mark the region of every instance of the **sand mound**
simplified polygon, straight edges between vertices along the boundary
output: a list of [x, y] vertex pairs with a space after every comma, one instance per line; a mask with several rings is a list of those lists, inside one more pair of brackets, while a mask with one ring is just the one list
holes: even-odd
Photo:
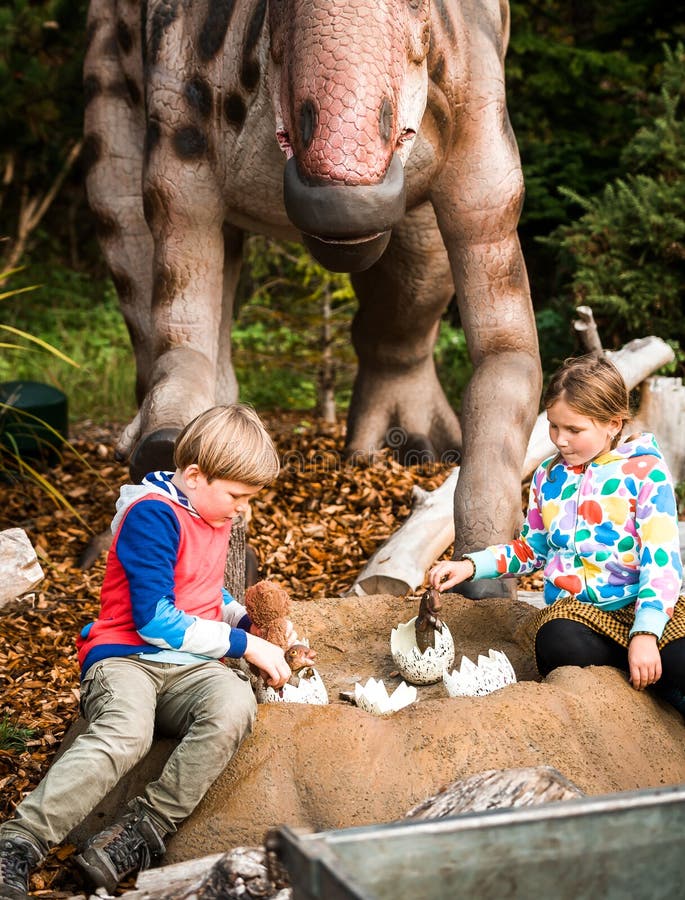
[[[542, 683], [535, 674], [525, 629], [536, 609], [524, 603], [495, 599], [472, 602], [455, 595], [446, 600], [445, 618], [455, 641], [457, 665], [463, 653], [472, 659], [492, 648], [507, 653], [520, 682], [482, 698], [448, 698], [441, 684], [419, 688], [419, 702], [389, 717], [374, 717], [338, 699], [338, 693], [371, 676], [384, 679], [390, 690], [398, 681], [388, 647], [391, 628], [415, 615], [418, 601], [385, 596], [333, 599], [297, 604], [292, 616], [298, 629], [318, 651], [317, 667], [328, 689], [331, 704], [322, 707], [285, 704], [260, 706], [256, 729], [193, 814], [170, 841], [167, 863], [261, 842], [267, 827], [284, 824], [313, 831], [391, 821], [450, 781], [489, 769], [546, 765], [554, 767], [590, 795], [685, 782], [684, 725], [681, 716], [650, 694], [634, 692], [621, 672], [604, 668], [558, 670]], [[161, 740], [128, 780], [101, 805], [74, 837], [78, 839], [102, 826], [122, 802], [158, 771], [173, 744]]]

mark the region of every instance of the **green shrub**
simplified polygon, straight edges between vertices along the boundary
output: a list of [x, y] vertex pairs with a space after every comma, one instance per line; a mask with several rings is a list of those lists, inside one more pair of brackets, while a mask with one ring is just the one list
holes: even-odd
[[237, 313], [232, 335], [233, 357], [242, 399], [264, 409], [288, 409], [315, 410], [320, 398], [322, 373], [327, 351], [332, 359], [336, 406], [343, 410], [349, 403], [356, 362], [349, 335], [352, 317], [355, 306], [354, 293], [347, 274], [329, 272], [319, 265], [301, 245], [251, 235], [246, 244], [245, 263], [237, 300]]
[[[68, 446], [76, 454], [95, 477], [101, 478], [67, 440], [64, 434], [49, 423], [32, 412], [28, 403], [25, 409], [10, 389], [0, 402], [0, 479], [4, 481], [28, 480], [35, 483], [52, 499], [56, 506], [66, 509], [88, 527], [69, 501], [52, 483], [46, 470], [60, 457], [62, 449]], [[7, 381], [39, 380], [49, 367], [48, 359], [67, 370], [77, 368], [77, 363], [42, 337], [5, 322], [0, 322], [0, 335], [12, 338], [0, 342], [0, 373], [9, 372]], [[32, 284], [0, 292], [0, 301], [8, 304], [23, 301], [28, 293], [37, 290]], [[36, 378], [22, 376], [21, 363], [27, 359], [39, 367]], [[18, 275], [18, 269], [0, 273], [0, 284], [4, 284], [10, 277]], [[12, 359], [12, 368], [8, 370], [8, 356]]]
[[90, 418], [95, 421], [126, 421], [133, 417], [135, 410], [135, 378], [130, 341], [113, 286], [109, 281], [96, 282], [84, 275], [65, 269], [53, 268], [45, 272], [37, 264], [30, 267], [31, 278], [46, 282], [31, 295], [15, 295], [8, 300], [3, 312], [5, 321], [15, 327], [30, 330], [32, 335], [55, 347], [60, 347], [78, 366], [65, 365], [58, 357], [26, 351], [25, 347], [0, 353], [0, 381], [17, 380], [33, 380], [50, 384], [60, 389], [68, 398], [69, 415], [72, 422]]
[[27, 744], [34, 734], [34, 730], [14, 724], [6, 714], [0, 720], [0, 750], [21, 753], [26, 750]]
[[648, 95], [644, 102], [644, 123], [622, 152], [622, 163], [628, 174], [609, 183], [599, 195], [587, 199], [566, 188], [563, 193], [582, 207], [583, 213], [575, 222], [557, 229], [546, 241], [556, 247], [569, 272], [568, 282], [559, 303], [586, 304], [592, 307], [604, 346], [612, 349], [633, 338], [654, 334], [668, 340], [674, 346], [680, 371], [685, 373], [685, 319], [682, 314], [685, 303], [685, 119], [683, 115], [685, 47], [679, 43], [673, 51], [666, 48], [659, 94]]
[[462, 328], [456, 327], [443, 318], [435, 348], [435, 356], [436, 368], [442, 387], [451, 406], [459, 413], [461, 406], [462, 397], [473, 370], [466, 345], [466, 339]]

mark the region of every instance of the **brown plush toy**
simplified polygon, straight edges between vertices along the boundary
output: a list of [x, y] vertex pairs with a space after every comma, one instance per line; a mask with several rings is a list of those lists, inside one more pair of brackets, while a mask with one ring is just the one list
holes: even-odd
[[315, 651], [303, 644], [288, 645], [287, 622], [291, 606], [291, 601], [288, 592], [273, 581], [263, 580], [251, 586], [245, 592], [245, 607], [252, 622], [260, 631], [261, 637], [281, 647], [286, 653], [286, 660], [294, 673], [306, 674], [304, 670], [310, 667], [317, 655]]
[[260, 629], [260, 636], [285, 650], [289, 647], [286, 635], [286, 624], [291, 606], [291, 601], [288, 592], [273, 581], [262, 580], [248, 588], [245, 592], [245, 606], [248, 614], [253, 624]]

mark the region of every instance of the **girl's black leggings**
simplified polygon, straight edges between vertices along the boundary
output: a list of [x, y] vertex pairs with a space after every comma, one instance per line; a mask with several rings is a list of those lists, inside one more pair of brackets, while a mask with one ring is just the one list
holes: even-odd
[[[609, 666], [628, 671], [628, 650], [609, 637], [597, 633], [584, 624], [566, 619], [553, 619], [546, 623], [538, 630], [536, 638], [536, 654], [538, 669], [541, 675], [545, 676], [554, 669], [563, 666]], [[669, 694], [675, 690], [685, 696], [685, 638], [672, 641], [661, 650], [663, 675], [659, 682], [654, 686], [657, 692], [670, 699]]]

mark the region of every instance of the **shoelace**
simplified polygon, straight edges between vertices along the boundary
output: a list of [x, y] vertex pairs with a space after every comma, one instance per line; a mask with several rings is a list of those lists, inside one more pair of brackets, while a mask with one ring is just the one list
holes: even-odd
[[128, 822], [120, 833], [114, 836], [111, 841], [104, 845], [103, 849], [114, 863], [118, 871], [126, 875], [131, 869], [148, 867], [150, 863], [150, 853], [147, 844], [136, 828], [134, 824]]
[[4, 884], [16, 885], [22, 887], [27, 881], [30, 869], [28, 857], [21, 848], [10, 840], [0, 841], [0, 875]]

